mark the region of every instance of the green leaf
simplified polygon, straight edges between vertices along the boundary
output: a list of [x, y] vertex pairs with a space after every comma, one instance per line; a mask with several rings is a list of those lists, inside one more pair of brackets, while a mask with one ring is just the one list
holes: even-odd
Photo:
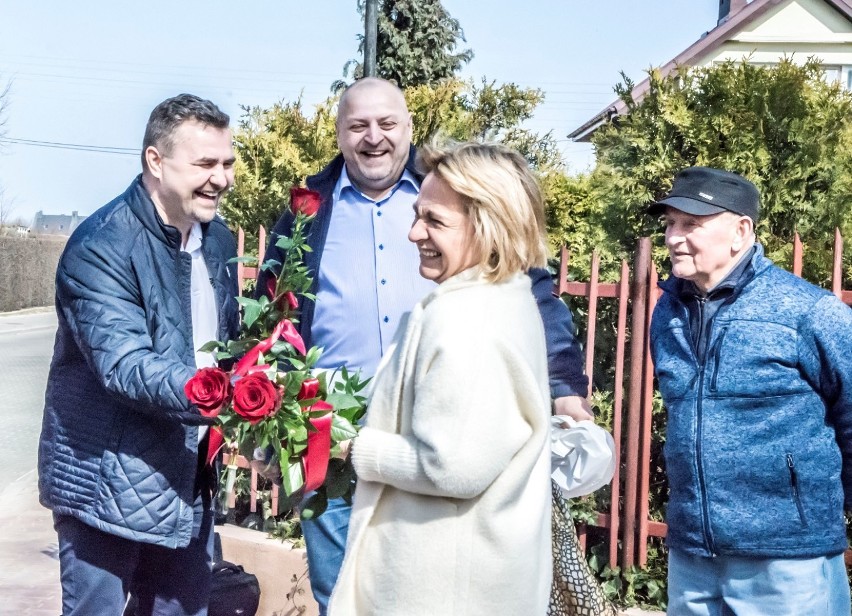
[[280, 270], [281, 262], [273, 259], [267, 259], [260, 267], [261, 271], [267, 271], [271, 269], [276, 272]]
[[291, 249], [294, 245], [294, 241], [290, 238], [283, 235], [279, 237], [275, 245], [285, 251]]
[[301, 462], [299, 461], [292, 462], [284, 455], [286, 451], [282, 450], [280, 462], [283, 471], [287, 471], [282, 473], [282, 486], [286, 495], [288, 496], [293, 494], [303, 487], [304, 481]]
[[349, 421], [339, 415], [336, 414], [332, 415], [331, 437], [333, 442], [340, 442], [357, 437], [358, 431]]
[[255, 323], [261, 312], [261, 306], [259, 302], [251, 298], [241, 297], [237, 297], [236, 300], [241, 306], [243, 310], [243, 321], [246, 328], [250, 328]]
[[339, 392], [334, 392], [327, 394], [326, 401], [330, 404], [337, 410], [349, 409], [354, 408], [358, 408], [363, 405], [356, 397], [350, 394]]
[[211, 352], [218, 349], [223, 348], [224, 344], [218, 341], [214, 340], [206, 343], [198, 349], [198, 352]]
[[314, 346], [309, 349], [305, 358], [305, 362], [306, 366], [310, 368], [316, 364], [320, 357], [323, 349]]

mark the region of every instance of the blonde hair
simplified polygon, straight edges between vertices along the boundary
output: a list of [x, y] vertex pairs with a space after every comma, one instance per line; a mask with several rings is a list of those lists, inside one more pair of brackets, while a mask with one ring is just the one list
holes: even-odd
[[482, 256], [479, 264], [488, 280], [499, 282], [518, 272], [524, 272], [533, 267], [544, 267], [549, 253], [546, 240], [544, 206], [541, 190], [525, 159], [517, 152], [503, 145], [469, 142], [440, 146], [433, 144], [423, 148], [418, 152], [417, 169], [424, 174], [433, 173], [447, 183], [452, 190], [461, 196], [467, 213], [474, 227], [476, 239]]

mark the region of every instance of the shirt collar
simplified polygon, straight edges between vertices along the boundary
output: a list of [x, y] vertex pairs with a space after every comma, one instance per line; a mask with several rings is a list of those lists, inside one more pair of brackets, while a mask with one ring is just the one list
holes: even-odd
[[[349, 189], [366, 199], [375, 203], [375, 200], [371, 199], [359, 191], [352, 183], [349, 177], [345, 163], [342, 167], [341, 174], [335, 187], [333, 194], [334, 201], [337, 202], [344, 190]], [[409, 170], [405, 169], [400, 179], [388, 194], [380, 201], [384, 201], [390, 198], [402, 184], [407, 183], [413, 188], [415, 194], [419, 194], [419, 184], [414, 176]]]
[[194, 222], [192, 226], [185, 246], [181, 248], [181, 250], [188, 253], [192, 253], [201, 248], [202, 242], [202, 232], [200, 222]]

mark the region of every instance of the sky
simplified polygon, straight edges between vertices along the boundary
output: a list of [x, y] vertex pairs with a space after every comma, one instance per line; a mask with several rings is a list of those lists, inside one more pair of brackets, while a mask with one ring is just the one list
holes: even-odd
[[[364, 29], [354, 0], [204, 0], [152, 0], [142, 3], [107, 0], [0, 0], [0, 85], [10, 85], [0, 150], [0, 188], [5, 210], [29, 225], [36, 213], [88, 215], [122, 192], [140, 171], [139, 151], [148, 114], [163, 99], [185, 91], [210, 99], [230, 115], [235, 127], [246, 106], [268, 107], [280, 100], [291, 101], [301, 96], [306, 110], [329, 96], [331, 83], [342, 76], [343, 64], [357, 56], [358, 35]], [[664, 64], [717, 24], [717, 0], [595, 0], [443, 0], [444, 7], [458, 20], [475, 55], [460, 76], [543, 89], [546, 99], [526, 126], [542, 134], [552, 130], [571, 172], [580, 172], [594, 164], [592, 146], [570, 142], [566, 135], [612, 102], [621, 71], [639, 82], [649, 67]]]

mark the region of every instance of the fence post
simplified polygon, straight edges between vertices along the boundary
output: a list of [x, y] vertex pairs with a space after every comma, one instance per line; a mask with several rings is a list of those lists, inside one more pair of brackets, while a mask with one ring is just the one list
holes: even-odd
[[841, 234], [839, 228], [835, 228], [835, 232], [833, 258], [832, 281], [832, 291], [838, 298], [842, 300], [842, 281], [843, 239]]
[[651, 243], [649, 238], [641, 238], [638, 243], [634, 267], [634, 277], [631, 298], [632, 302], [629, 400], [628, 407], [626, 445], [624, 513], [624, 530], [622, 548], [622, 569], [625, 570], [635, 564], [634, 551], [636, 537], [639, 472], [640, 468], [639, 459], [642, 417], [645, 349], [647, 344], [644, 334], [648, 301], [649, 269], [651, 258]]
[[613, 438], [616, 446], [615, 451], [616, 464], [611, 486], [610, 521], [609, 538], [609, 566], [614, 569], [618, 561], [618, 539], [621, 519], [619, 513], [620, 493], [622, 430], [622, 415], [624, 392], [624, 372], [628, 306], [630, 274], [628, 263], [622, 260], [617, 296], [618, 304], [615, 378], [614, 387], [613, 418]]
[[648, 282], [646, 311], [644, 327], [642, 332], [643, 344], [643, 390], [641, 410], [642, 422], [642, 434], [639, 461], [639, 472], [640, 482], [638, 491], [639, 527], [637, 553], [637, 562], [640, 567], [644, 567], [647, 562], [647, 549], [649, 529], [649, 493], [652, 425], [653, 421], [653, 396], [654, 392], [653, 373], [653, 366], [650, 354], [650, 325], [653, 312], [657, 299], [657, 286], [658, 278], [656, 268], [652, 260], [648, 262]]

